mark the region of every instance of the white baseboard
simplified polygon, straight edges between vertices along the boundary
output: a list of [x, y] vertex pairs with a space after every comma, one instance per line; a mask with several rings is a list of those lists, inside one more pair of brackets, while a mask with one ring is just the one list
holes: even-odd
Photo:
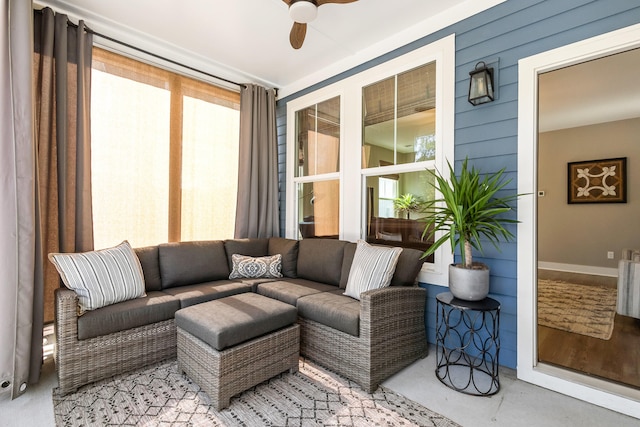
[[598, 267], [594, 266], [577, 265], [538, 261], [538, 269], [559, 271], [583, 274], [587, 274], [611, 277], [618, 277], [618, 272], [617, 268]]

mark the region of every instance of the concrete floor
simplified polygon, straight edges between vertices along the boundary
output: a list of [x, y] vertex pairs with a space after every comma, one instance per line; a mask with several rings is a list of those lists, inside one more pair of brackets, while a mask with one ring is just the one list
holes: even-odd
[[[573, 426], [586, 427], [597, 426], [636, 427], [640, 426], [640, 420], [617, 413], [517, 380], [514, 370], [501, 368], [500, 373], [501, 390], [495, 395], [490, 397], [475, 397], [456, 392], [443, 385], [435, 376], [435, 348], [430, 348], [429, 356], [417, 362], [385, 381], [383, 385], [412, 400], [455, 421], [465, 427], [485, 426], [532, 427], [538, 426], [551, 427], [569, 427]], [[57, 384], [53, 360], [49, 357], [44, 364], [41, 382], [32, 388], [24, 395], [12, 401], [0, 401], [0, 427], [43, 427], [54, 426], [52, 398], [52, 390]]]

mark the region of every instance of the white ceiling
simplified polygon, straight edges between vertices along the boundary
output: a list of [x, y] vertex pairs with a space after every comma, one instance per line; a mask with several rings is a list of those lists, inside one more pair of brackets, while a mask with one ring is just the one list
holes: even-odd
[[[292, 25], [286, 4], [280, 0], [33, 0], [37, 6], [49, 6], [57, 12], [67, 13], [74, 22], [82, 18], [90, 28], [98, 32], [204, 71], [238, 82], [252, 82], [280, 89], [281, 98], [406, 44], [446, 26], [500, 3], [505, 0], [363, 0], [347, 4], [325, 4], [319, 8], [317, 18], [309, 24], [305, 41], [301, 49], [295, 50], [289, 45], [289, 33]], [[124, 49], [97, 37], [94, 42], [119, 49]]]
[[638, 64], [640, 64], [640, 49], [635, 49], [595, 60], [578, 64], [543, 74], [539, 78], [539, 131], [543, 132], [640, 117], [640, 80], [638, 76]]

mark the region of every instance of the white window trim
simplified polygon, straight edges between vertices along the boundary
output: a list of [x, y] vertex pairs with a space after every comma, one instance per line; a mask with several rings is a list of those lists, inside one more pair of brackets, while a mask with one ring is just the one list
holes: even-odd
[[[517, 375], [519, 379], [640, 419], [640, 392], [633, 388], [537, 362], [537, 308], [536, 285], [537, 281], [536, 202], [535, 197], [523, 197], [518, 200], [518, 281], [517, 304], [518, 319], [517, 330], [518, 366]], [[640, 48], [640, 24], [578, 42], [522, 59], [518, 62], [518, 194], [536, 194], [537, 158], [537, 147], [538, 75], [542, 73], [635, 48]]]
[[[437, 78], [436, 93], [436, 113], [435, 134], [440, 141], [434, 161], [404, 164], [384, 168], [384, 173], [398, 173], [422, 170], [428, 166], [434, 166], [441, 171], [446, 170], [447, 160], [453, 163], [454, 159], [455, 74], [455, 33], [437, 41], [293, 100], [287, 104], [287, 158], [286, 191], [287, 195], [285, 235], [289, 238], [297, 238], [297, 225], [294, 220], [297, 210], [296, 184], [303, 180], [294, 177], [297, 152], [295, 137], [295, 112], [299, 110], [340, 95], [340, 170], [338, 174], [340, 181], [340, 224], [339, 239], [354, 241], [363, 237], [363, 188], [365, 177], [381, 173], [380, 168], [361, 169], [362, 113], [362, 89], [367, 85], [435, 61]], [[448, 265], [453, 262], [453, 256], [447, 243], [435, 253], [435, 263], [426, 263], [418, 277], [419, 282], [448, 286]], [[317, 180], [325, 176], [313, 176], [304, 179]]]

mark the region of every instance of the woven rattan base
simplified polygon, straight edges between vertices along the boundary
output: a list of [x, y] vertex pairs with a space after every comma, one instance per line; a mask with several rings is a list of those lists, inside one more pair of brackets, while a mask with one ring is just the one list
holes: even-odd
[[229, 406], [231, 397], [244, 391], [287, 370], [294, 372], [298, 370], [300, 339], [299, 326], [296, 324], [238, 345], [222, 351], [217, 351], [198, 338], [181, 328], [177, 328], [177, 351], [178, 369], [186, 374], [206, 392], [210, 398], [214, 407], [219, 410]]

